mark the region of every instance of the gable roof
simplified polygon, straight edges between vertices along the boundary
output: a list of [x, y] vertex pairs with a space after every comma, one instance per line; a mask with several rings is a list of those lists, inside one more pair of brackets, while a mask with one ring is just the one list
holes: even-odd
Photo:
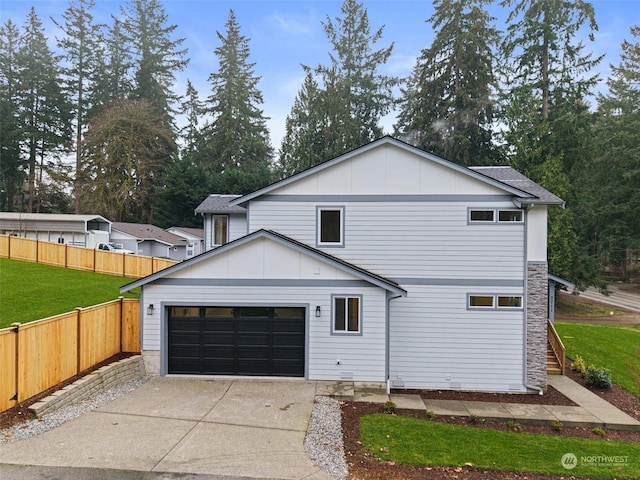
[[96, 220], [102, 223], [112, 224], [109, 220], [99, 215], [87, 214], [59, 214], [37, 213], [11, 212], [0, 212], [0, 220], [37, 221], [43, 221], [88, 222]]
[[398, 295], [406, 296], [407, 292], [395, 282], [326, 253], [273, 231], [261, 229], [214, 249], [196, 256], [148, 276], [125, 285], [120, 288], [121, 293], [125, 292], [137, 287], [151, 283], [169, 274], [174, 273], [248, 243], [260, 238], [267, 238], [271, 240], [300, 252], [365, 281]]
[[[200, 228], [186, 227], [178, 227], [174, 226], [166, 229], [169, 233], [172, 233], [181, 237], [180, 232], [181, 233], [185, 234], [192, 237], [196, 237], [200, 239], [204, 239], [204, 229]], [[180, 233], [174, 233], [176, 231]], [[172, 229], [174, 232], [171, 232]]]
[[186, 241], [184, 238], [166, 231], [159, 227], [149, 224], [143, 224], [119, 222], [114, 222], [112, 225], [112, 231], [115, 230], [132, 236], [141, 241], [148, 240], [156, 241], [171, 246], [175, 246], [186, 245]]
[[534, 196], [534, 198], [528, 199], [522, 199], [521, 204], [539, 204], [560, 205], [564, 206], [565, 202], [527, 177], [511, 167], [507, 166], [477, 166], [469, 168], [489, 177], [528, 193]]
[[[514, 181], [513, 185], [472, 168], [466, 167], [444, 159], [401, 141], [390, 136], [385, 136], [349, 152], [298, 173], [253, 192], [229, 201], [230, 206], [241, 206], [252, 200], [275, 190], [338, 164], [366, 152], [385, 145], [392, 145], [414, 154], [420, 157], [497, 188], [512, 196], [523, 204], [538, 203], [551, 203], [545, 201], [539, 196], [548, 194], [559, 200], [560, 204], [564, 203], [552, 194], [522, 175], [530, 184], [519, 183]], [[529, 188], [531, 192], [524, 190], [525, 185]]]
[[195, 210], [195, 214], [202, 213], [246, 213], [246, 209], [244, 207], [235, 205], [231, 207], [230, 202], [242, 197], [238, 195], [210, 194]]

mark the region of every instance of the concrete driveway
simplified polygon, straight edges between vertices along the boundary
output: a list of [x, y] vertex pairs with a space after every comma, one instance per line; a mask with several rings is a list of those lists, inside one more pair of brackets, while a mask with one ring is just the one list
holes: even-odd
[[303, 443], [315, 396], [316, 382], [251, 380], [218, 380], [154, 377], [139, 388], [118, 399], [46, 433], [15, 443], [0, 445], [0, 464], [101, 468], [153, 472], [168, 472], [254, 478], [326, 480], [330, 477], [304, 453]]

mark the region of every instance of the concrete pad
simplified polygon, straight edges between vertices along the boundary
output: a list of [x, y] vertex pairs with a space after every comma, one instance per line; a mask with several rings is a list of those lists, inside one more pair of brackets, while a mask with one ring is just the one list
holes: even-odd
[[360, 389], [356, 388], [354, 396], [354, 402], [362, 402], [382, 404], [386, 403], [389, 399], [389, 395], [387, 395], [385, 391], [381, 391], [380, 389]]
[[99, 408], [97, 411], [176, 419], [197, 420], [202, 419], [224, 395], [231, 385], [230, 381], [164, 377], [154, 377], [134, 391], [111, 402]]
[[427, 410], [425, 404], [420, 395], [412, 394], [390, 394], [390, 400], [395, 403], [397, 408], [399, 409], [420, 410], [425, 411]]
[[524, 423], [534, 423], [551, 424], [558, 420], [552, 413], [548, 411], [544, 405], [528, 404], [502, 404], [505, 409], [510, 413], [512, 418]]
[[511, 414], [501, 403], [493, 402], [463, 401], [463, 402], [470, 414], [481, 418], [490, 419], [512, 419], [513, 417]]
[[0, 444], [0, 463], [32, 465], [108, 468], [136, 470], [150, 470], [197, 424], [191, 421], [154, 418], [106, 413], [100, 413], [93, 411], [43, 434], [18, 442], [7, 444]]
[[603, 426], [603, 422], [583, 408], [581, 407], [547, 405], [546, 409], [562, 422], [572, 426], [581, 427], [586, 427]]
[[353, 382], [331, 381], [316, 381], [316, 396], [328, 396], [339, 400], [352, 401], [355, 393]]
[[200, 423], [153, 470], [192, 473], [210, 473], [240, 477], [290, 479], [302, 479], [315, 474], [317, 479], [329, 479], [328, 474], [320, 475], [320, 470], [305, 453], [303, 448], [304, 432], [269, 429], [268, 433], [264, 429], [244, 426]]
[[308, 422], [314, 403], [315, 386], [312, 382], [296, 381], [243, 381], [239, 380], [234, 382], [224, 396], [202, 420], [209, 423], [217, 423], [301, 431], [306, 432]]
[[462, 401], [454, 400], [423, 399], [424, 403], [428, 412], [431, 411], [438, 415], [447, 416], [468, 416], [470, 415], [469, 411]]

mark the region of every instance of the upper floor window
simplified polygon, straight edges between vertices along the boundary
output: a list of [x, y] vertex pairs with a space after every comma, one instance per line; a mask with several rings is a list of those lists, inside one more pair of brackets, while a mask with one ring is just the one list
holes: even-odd
[[471, 309], [523, 309], [523, 295], [505, 295], [483, 294], [478, 295], [474, 294], [470, 294], [468, 297], [468, 308]]
[[219, 246], [228, 243], [228, 215], [213, 215], [212, 220], [212, 246]]
[[468, 219], [470, 223], [523, 223], [523, 211], [515, 209], [469, 209]]
[[317, 244], [320, 246], [344, 246], [344, 207], [318, 207], [317, 214]]

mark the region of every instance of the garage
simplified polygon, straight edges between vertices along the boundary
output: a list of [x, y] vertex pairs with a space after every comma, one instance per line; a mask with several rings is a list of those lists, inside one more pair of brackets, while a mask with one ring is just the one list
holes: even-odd
[[305, 327], [306, 309], [301, 307], [210, 306], [202, 307], [177, 306], [168, 308], [168, 374], [272, 376], [305, 377]]

